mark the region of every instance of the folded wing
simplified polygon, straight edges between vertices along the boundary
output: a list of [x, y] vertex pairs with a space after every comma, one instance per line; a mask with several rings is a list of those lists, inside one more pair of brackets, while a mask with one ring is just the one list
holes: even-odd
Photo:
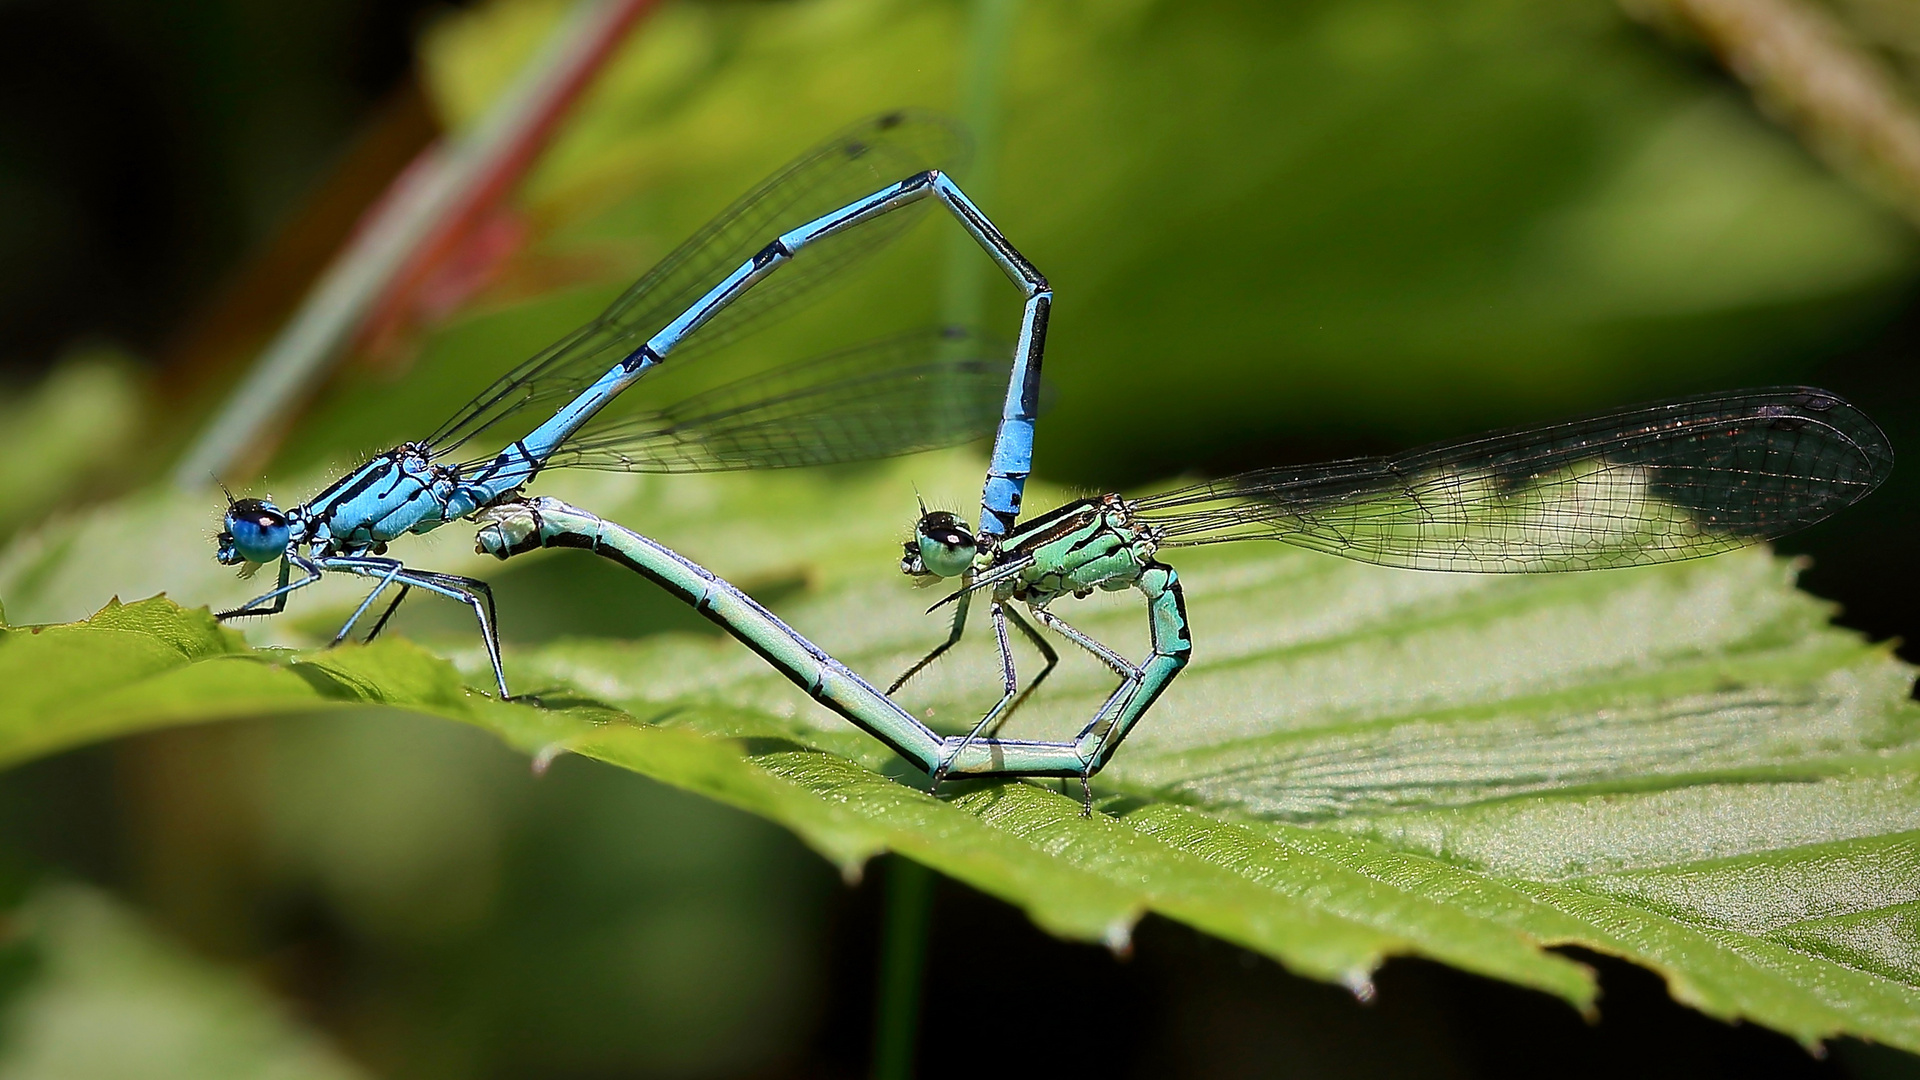
[[547, 466], [655, 473], [696, 472], [809, 466], [876, 459], [960, 444], [991, 435], [1000, 414], [1010, 376], [1010, 346], [960, 331], [926, 331], [891, 338], [779, 368], [687, 398], [664, 408], [593, 423], [556, 453]]
[[1500, 432], [1393, 456], [1250, 472], [1142, 499], [1139, 514], [1173, 546], [1268, 538], [1361, 561], [1414, 569], [1483, 572], [1548, 572], [1634, 566], [1710, 555], [1800, 530], [1856, 502], [1884, 481], [1893, 466], [1892, 450], [1881, 430], [1853, 405], [1822, 389], [1786, 387], [1673, 400], [1541, 428]]

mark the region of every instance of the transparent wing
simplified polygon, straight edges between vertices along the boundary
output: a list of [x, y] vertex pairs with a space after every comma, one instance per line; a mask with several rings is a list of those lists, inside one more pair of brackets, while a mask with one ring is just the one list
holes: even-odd
[[[966, 139], [951, 122], [931, 114], [902, 110], [857, 123], [792, 161], [722, 212], [632, 285], [601, 314], [500, 377], [425, 440], [437, 456], [448, 454], [481, 432], [525, 410], [550, 410], [582, 391], [622, 357], [658, 332], [699, 298], [778, 235], [916, 173], [935, 168], [952, 171], [966, 154]], [[928, 207], [923, 203], [898, 210], [821, 241], [732, 304], [677, 349], [673, 356], [679, 362], [765, 324], [782, 307], [842, 275], [847, 266], [902, 233]]]
[[869, 460], [955, 445], [990, 435], [999, 417], [1010, 377], [1010, 345], [985, 341], [963, 331], [928, 331], [891, 338], [783, 367], [693, 396], [665, 408], [593, 424], [555, 453], [547, 467], [579, 467], [619, 471], [669, 473], [793, 467]]
[[1414, 569], [1486, 572], [1567, 571], [1639, 565], [1710, 555], [1802, 529], [1863, 498], [1890, 474], [1894, 456], [1883, 432], [1859, 410], [1830, 392], [1809, 388], [1774, 388], [1671, 401], [1537, 429], [1496, 433], [1395, 456], [1251, 472], [1139, 500], [1140, 517], [1163, 530], [1170, 546], [1254, 538], [1273, 539], [1353, 559]]

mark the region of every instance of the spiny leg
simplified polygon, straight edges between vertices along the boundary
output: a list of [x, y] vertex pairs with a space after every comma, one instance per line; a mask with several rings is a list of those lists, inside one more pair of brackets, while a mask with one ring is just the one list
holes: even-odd
[[[1139, 674], [1131, 687], [1123, 683], [1076, 740], [1084, 766], [1083, 781], [1104, 766], [1131, 730], [1190, 661], [1192, 649], [1191, 634], [1184, 603], [1184, 593], [1174, 569], [1158, 562], [1149, 562], [1134, 585], [1147, 598], [1151, 651], [1137, 670]], [[1086, 792], [1086, 807], [1091, 812], [1091, 791]]]
[[[486, 582], [460, 576], [433, 572], [403, 569], [389, 577], [390, 581], [409, 587], [417, 587], [466, 604], [474, 611], [480, 626], [484, 645], [503, 700], [514, 700], [506, 683], [498, 638], [494, 598], [490, 587]], [[327, 568], [359, 575], [388, 577], [388, 559], [336, 558], [324, 561]]]
[[955, 613], [947, 640], [938, 646], [913, 665], [887, 688], [886, 694], [891, 695], [921, 671], [958, 643], [962, 636], [969, 609], [971, 593], [965, 590], [970, 575], [962, 580], [962, 590], [956, 603]]
[[[1000, 608], [1004, 613], [1041, 654], [1044, 661], [1044, 667], [994, 725], [996, 729], [1010, 717], [1057, 667], [1060, 657], [1049, 642], [1011, 608]], [[949, 638], [913, 666], [888, 687], [886, 693], [890, 695], [956, 644], [962, 636], [971, 593], [962, 591], [956, 604], [957, 609]]]
[[363, 640], [363, 644], [370, 643], [381, 633], [385, 626], [409, 593], [411, 586], [403, 584], [398, 593], [390, 603]]
[[[338, 646], [347, 638], [353, 627], [377, 597], [392, 583], [394, 579], [404, 568], [403, 564], [396, 560], [380, 560], [391, 564], [386, 573], [380, 577], [373, 588], [342, 626], [328, 647]], [[384, 614], [381, 621], [385, 621]], [[371, 563], [375, 560], [367, 560]]]
[[495, 600], [490, 584], [482, 580], [463, 576], [408, 568], [397, 580], [404, 585], [421, 587], [442, 595], [449, 595], [434, 585], [458, 591], [464, 595], [455, 598], [465, 600], [465, 594], [471, 594], [484, 600], [486, 621], [497, 628], [498, 622]]
[[1043, 636], [1020, 616], [1016, 610], [1008, 606], [1004, 613], [1042, 655], [1045, 662], [1043, 668], [1031, 681], [988, 733], [992, 735], [1010, 718], [1039, 687], [1044, 680], [1055, 670], [1059, 662], [1059, 654]]
[[399, 579], [403, 584], [415, 585], [461, 600], [474, 610], [503, 701], [512, 700], [538, 701], [533, 695], [521, 695], [517, 698], [509, 692], [504, 675], [502, 655], [498, 634], [498, 621], [495, 597], [488, 583], [478, 579], [434, 572], [410, 571]]
[[435, 572], [409, 571], [411, 575], [417, 578], [431, 580], [450, 587], [470, 590], [484, 600], [487, 624], [497, 629], [499, 623], [495, 598], [489, 583], [483, 580]]
[[[1072, 641], [1099, 659], [1121, 677], [1122, 681], [1095, 718], [1111, 714], [1117, 705], [1132, 697], [1143, 677], [1141, 669], [1093, 638], [1042, 608], [1035, 608], [1032, 614], [1044, 625]], [[1082, 776], [1083, 816], [1091, 816], [1093, 804], [1090, 779], [1099, 755], [1087, 755]]]
[[[290, 555], [282, 560], [278, 584], [276, 588], [243, 604], [238, 608], [216, 614], [215, 619], [222, 621], [240, 617], [269, 616], [284, 611], [286, 596], [296, 590], [318, 581], [322, 572], [315, 566], [302, 559], [297, 559], [301, 568], [308, 576], [289, 585], [291, 569], [298, 557]], [[261, 608], [256, 606], [270, 601], [272, 606]]]
[[1124, 680], [1138, 680], [1140, 673], [1139, 668], [1103, 644], [1043, 608], [1037, 608], [1032, 610], [1035, 618], [1043, 624], [1084, 649], [1101, 661]]
[[952, 765], [973, 741], [985, 731], [997, 724], [1003, 712], [1015, 698], [1018, 691], [1018, 677], [1008, 638], [1006, 624], [1006, 609], [999, 601], [991, 603], [990, 611], [1002, 663], [1003, 677], [1003, 697], [982, 718], [945, 759], [932, 777], [932, 787], [935, 791]]

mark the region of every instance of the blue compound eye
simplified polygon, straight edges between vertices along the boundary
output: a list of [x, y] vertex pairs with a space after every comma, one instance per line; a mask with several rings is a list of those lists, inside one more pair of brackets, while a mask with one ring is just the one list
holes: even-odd
[[285, 515], [277, 508], [261, 500], [243, 499], [232, 503], [225, 518], [225, 528], [219, 539], [218, 561], [228, 564], [242, 562], [259, 564], [276, 561], [285, 554], [290, 537], [290, 526]]
[[940, 577], [957, 577], [972, 566], [978, 550], [976, 541], [966, 524], [948, 512], [936, 511], [923, 515], [916, 527], [916, 545], [924, 572]]

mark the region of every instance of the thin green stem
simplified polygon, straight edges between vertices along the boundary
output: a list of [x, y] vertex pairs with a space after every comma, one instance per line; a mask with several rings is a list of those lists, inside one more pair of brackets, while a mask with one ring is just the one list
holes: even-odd
[[[988, 205], [994, 197], [997, 175], [1001, 89], [1012, 32], [1018, 13], [1020, 0], [975, 0], [972, 6], [966, 53], [958, 98], [958, 116], [976, 140], [976, 153], [964, 181], [975, 204]], [[942, 309], [944, 325], [975, 325], [981, 311], [988, 267], [969, 237], [956, 231], [950, 239], [946, 256]]]
[[919, 864], [895, 854], [887, 862], [880, 964], [878, 976], [872, 1076], [877, 1080], [907, 1080], [913, 1076], [935, 873]]
[[[893, 856], [888, 865], [875, 1023], [873, 1074], [876, 1080], [908, 1080], [914, 1073], [935, 873], [905, 858]], [[959, 117], [977, 139], [977, 153], [966, 181], [977, 202], [991, 198], [997, 171], [1000, 91], [1019, 0], [973, 0], [959, 100]], [[983, 306], [986, 266], [971, 238], [956, 229], [947, 253], [942, 301], [944, 325], [977, 327]]]

